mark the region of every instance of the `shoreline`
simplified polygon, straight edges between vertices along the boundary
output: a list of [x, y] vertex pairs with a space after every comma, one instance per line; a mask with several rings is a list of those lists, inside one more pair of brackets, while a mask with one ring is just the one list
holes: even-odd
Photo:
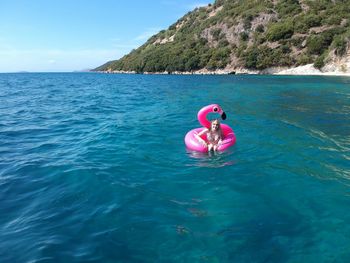
[[345, 61], [329, 63], [322, 68], [322, 70], [317, 69], [311, 64], [295, 67], [290, 68], [286, 67], [275, 67], [269, 68], [262, 70], [251, 70], [244, 68], [236, 68], [228, 67], [224, 69], [213, 70], [203, 69], [198, 70], [194, 71], [189, 71], [181, 72], [183, 71], [166, 72], [168, 71], [160, 72], [144, 72], [140, 73], [133, 71], [92, 71], [95, 72], [110, 74], [133, 74], [156, 75], [289, 75], [312, 76], [341, 76], [350, 77], [350, 59]]

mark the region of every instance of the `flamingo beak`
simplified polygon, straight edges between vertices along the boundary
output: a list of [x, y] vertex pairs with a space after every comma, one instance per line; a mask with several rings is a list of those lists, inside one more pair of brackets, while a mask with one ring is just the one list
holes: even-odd
[[227, 116], [226, 115], [224, 111], [221, 115], [222, 120], [225, 120]]

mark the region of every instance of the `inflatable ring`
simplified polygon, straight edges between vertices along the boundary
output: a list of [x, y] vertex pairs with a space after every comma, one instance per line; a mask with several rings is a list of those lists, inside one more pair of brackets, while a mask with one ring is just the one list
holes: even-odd
[[[187, 148], [194, 151], [201, 152], [208, 152], [208, 148], [200, 143], [194, 135], [200, 133], [204, 129], [209, 129], [211, 124], [207, 117], [207, 113], [216, 113], [220, 114], [222, 119], [225, 120], [227, 115], [225, 113], [218, 104], [212, 104], [202, 108], [198, 113], [197, 117], [199, 122], [203, 127], [190, 130], [186, 135], [184, 139]], [[218, 151], [223, 151], [236, 143], [236, 137], [231, 127], [225, 124], [220, 124], [224, 137], [221, 144], [218, 147]], [[200, 137], [207, 142], [206, 134], [204, 134]]]

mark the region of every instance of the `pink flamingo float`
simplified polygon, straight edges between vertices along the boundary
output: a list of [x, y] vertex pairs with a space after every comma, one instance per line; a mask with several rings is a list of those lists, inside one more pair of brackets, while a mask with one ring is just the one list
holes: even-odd
[[[227, 115], [225, 113], [218, 104], [212, 104], [202, 108], [198, 113], [197, 117], [199, 122], [203, 127], [190, 130], [186, 135], [184, 140], [186, 145], [188, 149], [195, 151], [202, 152], [208, 152], [208, 148], [203, 145], [196, 139], [195, 134], [199, 134], [202, 130], [206, 128], [210, 129], [210, 122], [207, 118], [207, 113], [216, 113], [220, 114], [222, 119], [225, 120]], [[236, 137], [231, 127], [225, 124], [220, 124], [224, 137], [224, 138], [218, 148], [219, 151], [223, 151], [233, 145], [236, 141]], [[200, 137], [207, 142], [208, 141], [205, 134]]]

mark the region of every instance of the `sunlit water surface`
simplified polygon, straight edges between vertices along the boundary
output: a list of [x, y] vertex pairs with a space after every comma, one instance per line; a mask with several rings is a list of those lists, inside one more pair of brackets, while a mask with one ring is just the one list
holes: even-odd
[[[250, 76], [154, 76], [81, 73], [43, 74], [0, 74], [0, 262], [7, 262], [201, 262], [350, 262], [350, 78], [332, 77]], [[228, 151], [220, 154], [200, 155], [186, 151], [183, 141], [186, 131], [199, 126], [196, 115], [200, 107], [218, 102], [228, 115], [226, 122], [235, 130], [238, 143]]]

